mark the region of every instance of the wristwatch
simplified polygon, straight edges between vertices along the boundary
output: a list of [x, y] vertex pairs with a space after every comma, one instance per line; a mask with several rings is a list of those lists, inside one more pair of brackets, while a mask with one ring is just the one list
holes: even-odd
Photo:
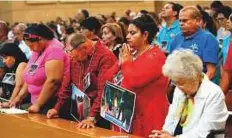
[[95, 117], [89, 117], [91, 116], [87, 117], [87, 120], [89, 120], [93, 122], [94, 122], [95, 125], [97, 121], [96, 121]]

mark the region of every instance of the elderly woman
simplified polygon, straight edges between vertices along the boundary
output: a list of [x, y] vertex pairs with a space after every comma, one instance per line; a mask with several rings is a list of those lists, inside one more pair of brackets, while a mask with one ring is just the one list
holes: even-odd
[[206, 75], [202, 73], [203, 66], [200, 58], [189, 50], [181, 50], [174, 52], [168, 57], [164, 66], [163, 67], [163, 74], [169, 78], [176, 86], [173, 102], [169, 108], [168, 116], [166, 118], [164, 126], [162, 131], [153, 130], [150, 137], [157, 138], [171, 138], [175, 137], [184, 138], [206, 138], [210, 131], [215, 130], [224, 129], [226, 121], [228, 116], [228, 112], [225, 103], [224, 95], [220, 87], [210, 81]]

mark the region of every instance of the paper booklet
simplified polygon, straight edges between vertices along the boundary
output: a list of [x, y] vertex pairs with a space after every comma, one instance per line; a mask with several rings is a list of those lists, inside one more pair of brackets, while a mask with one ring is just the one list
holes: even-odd
[[23, 114], [28, 113], [28, 111], [16, 108], [0, 108], [0, 113], [11, 114]]
[[[14, 107], [12, 108], [0, 108], [0, 113], [11, 114], [23, 114], [28, 113], [28, 111], [20, 109]], [[5, 99], [0, 97], [0, 103], [3, 102], [7, 102], [10, 100]]]
[[91, 105], [89, 97], [83, 92], [79, 89], [73, 84], [71, 84], [72, 89], [71, 104], [70, 113], [73, 118], [77, 121], [81, 121], [87, 118], [88, 117]]
[[101, 116], [107, 120], [118, 126], [127, 132], [130, 132], [131, 124], [133, 118], [135, 105], [136, 95], [135, 93], [126, 89], [109, 82], [106, 82], [104, 89], [103, 95], [101, 101]]

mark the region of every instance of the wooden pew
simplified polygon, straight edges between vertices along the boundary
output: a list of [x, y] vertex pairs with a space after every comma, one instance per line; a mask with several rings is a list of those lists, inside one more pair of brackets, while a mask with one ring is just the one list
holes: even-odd
[[110, 130], [108, 130], [101, 128], [83, 129], [76, 128], [77, 122], [61, 119], [47, 119], [46, 116], [39, 114], [22, 114], [18, 115], [0, 114], [0, 138], [142, 138], [140, 137], [131, 135], [124, 133], [115, 132]]

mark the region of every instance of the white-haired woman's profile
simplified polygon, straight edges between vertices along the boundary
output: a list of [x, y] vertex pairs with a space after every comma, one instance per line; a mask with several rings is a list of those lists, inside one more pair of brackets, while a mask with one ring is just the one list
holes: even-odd
[[[166, 118], [165, 123], [162, 130], [153, 130], [149, 137], [158, 138], [171, 138], [175, 137], [184, 138], [206, 138], [209, 133], [213, 130], [225, 129], [225, 125], [228, 115], [228, 111], [225, 102], [224, 95], [220, 87], [210, 81], [206, 75], [202, 73], [203, 65], [201, 59], [190, 50], [178, 50], [169, 55], [163, 67], [163, 74], [169, 78], [176, 87], [174, 92], [173, 103], [170, 105], [168, 114]], [[223, 135], [220, 136], [223, 137]]]

